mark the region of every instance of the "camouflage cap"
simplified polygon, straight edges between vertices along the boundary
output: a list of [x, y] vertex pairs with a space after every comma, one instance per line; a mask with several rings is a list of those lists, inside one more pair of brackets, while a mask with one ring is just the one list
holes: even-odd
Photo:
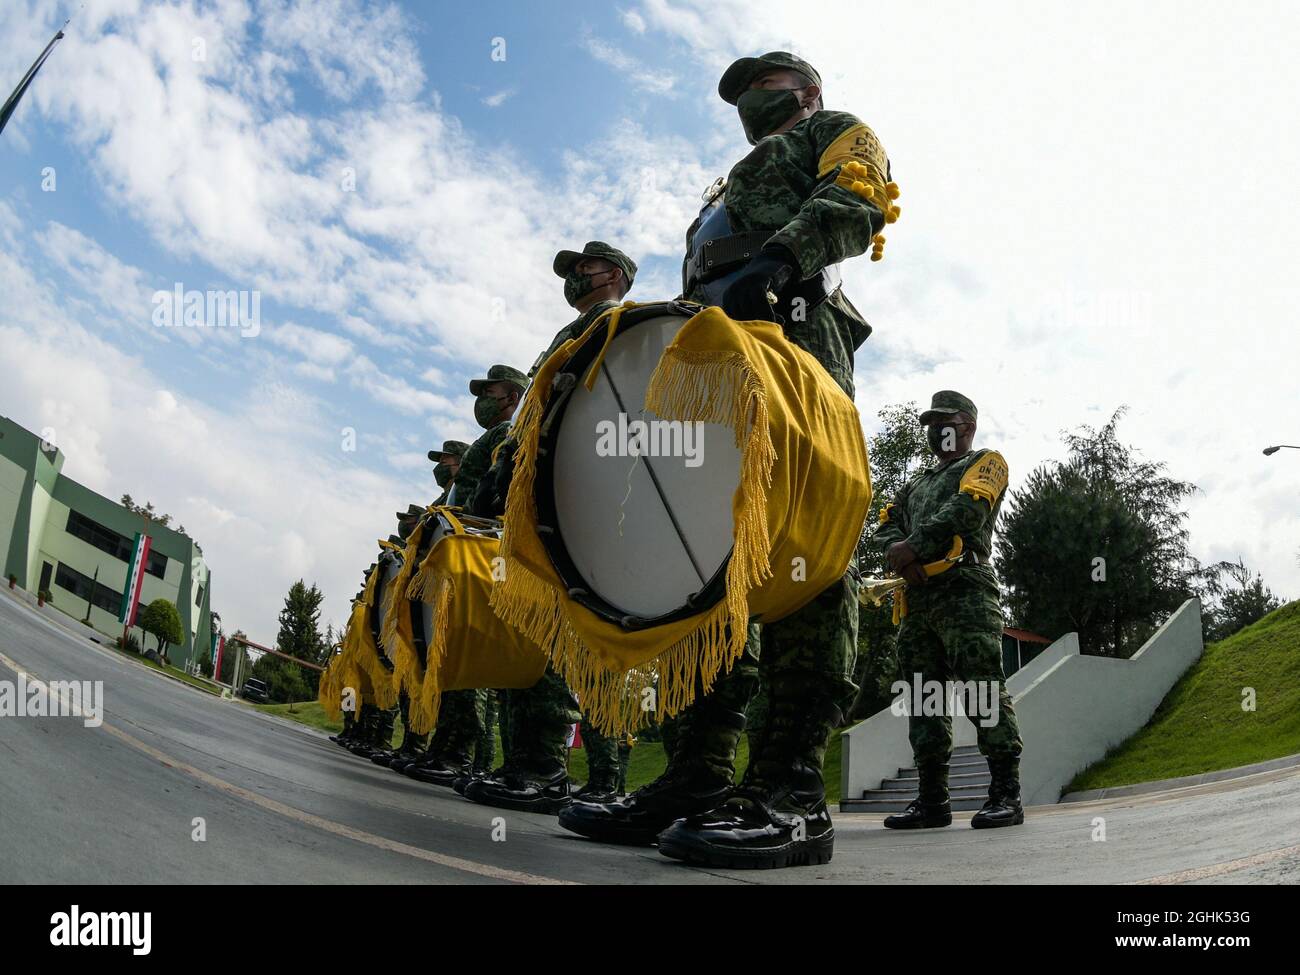
[[471, 380], [469, 384], [469, 390], [472, 395], [479, 396], [487, 385], [498, 382], [507, 382], [517, 386], [521, 393], [525, 390], [528, 384], [528, 378], [526, 374], [511, 366], [500, 364], [495, 364], [488, 369], [486, 377]]
[[469, 445], [464, 442], [452, 440], [443, 442], [441, 450], [430, 450], [428, 453], [428, 459], [436, 463], [440, 461], [442, 456], [449, 454], [460, 458], [468, 451]]
[[928, 425], [932, 419], [940, 418], [958, 413], [964, 413], [970, 416], [972, 420], [977, 420], [978, 414], [975, 404], [967, 397], [955, 391], [949, 390], [942, 390], [932, 395], [931, 407], [920, 415], [920, 425]]
[[562, 250], [557, 253], [553, 262], [553, 270], [559, 276], [564, 277], [577, 262], [586, 257], [602, 258], [611, 262], [622, 270], [629, 286], [634, 280], [637, 269], [636, 263], [619, 250], [602, 241], [588, 241], [581, 252], [569, 250]]
[[718, 85], [718, 93], [723, 100], [734, 105], [756, 77], [768, 71], [780, 69], [792, 69], [806, 76], [821, 88], [822, 83], [819, 73], [806, 61], [788, 52], [776, 51], [757, 57], [741, 58], [731, 64], [724, 73]]

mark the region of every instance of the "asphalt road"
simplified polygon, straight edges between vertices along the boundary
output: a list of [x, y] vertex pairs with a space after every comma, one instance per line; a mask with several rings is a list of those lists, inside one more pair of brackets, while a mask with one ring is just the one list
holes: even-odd
[[[827, 866], [760, 872], [699, 870], [670, 861], [654, 851], [602, 846], [567, 833], [551, 818], [478, 807], [448, 791], [417, 783], [348, 754], [317, 732], [172, 682], [45, 619], [3, 593], [0, 597], [0, 681], [16, 682], [18, 669], [37, 679], [104, 681], [104, 721], [96, 728], [75, 717], [0, 717], [0, 883], [475, 883], [530, 882], [617, 883], [1113, 883], [1300, 883], [1300, 770], [1286, 770], [1172, 792], [1032, 809], [1024, 828], [975, 832], [964, 815], [949, 829], [918, 834], [884, 831], [878, 815], [838, 814], [835, 859]], [[493, 839], [495, 818], [504, 820], [505, 840]], [[196, 818], [202, 818], [206, 839], [194, 840]], [[1095, 838], [1104, 819], [1105, 840]]]

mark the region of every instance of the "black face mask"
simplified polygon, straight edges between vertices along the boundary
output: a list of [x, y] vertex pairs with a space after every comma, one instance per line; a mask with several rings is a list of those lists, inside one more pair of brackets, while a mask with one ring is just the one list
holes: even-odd
[[752, 145], [771, 133], [801, 109], [797, 89], [750, 89], [741, 94], [737, 101], [737, 108], [747, 140]]
[[571, 306], [576, 308], [576, 304], [598, 287], [593, 280], [597, 276], [609, 273], [609, 270], [592, 274], [582, 274], [575, 271], [568, 272], [565, 277], [564, 296], [567, 303]]
[[961, 436], [958, 428], [966, 426], [960, 423], [944, 423], [946, 424], [931, 425], [927, 427], [927, 438], [930, 448], [935, 455], [952, 452], [944, 449], [945, 440], [948, 440], [947, 431], [952, 430], [951, 440], [952, 450], [956, 450]]
[[444, 463], [438, 463], [433, 470], [433, 474], [436, 482], [439, 487], [444, 488], [451, 482], [453, 475], [451, 465]]

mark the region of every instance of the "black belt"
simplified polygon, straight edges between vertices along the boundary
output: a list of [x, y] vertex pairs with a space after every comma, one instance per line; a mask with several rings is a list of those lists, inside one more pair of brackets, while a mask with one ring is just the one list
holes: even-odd
[[751, 231], [724, 236], [703, 242], [687, 262], [686, 275], [686, 294], [697, 284], [707, 282], [741, 267], [758, 254], [762, 247], [773, 235], [773, 231]]

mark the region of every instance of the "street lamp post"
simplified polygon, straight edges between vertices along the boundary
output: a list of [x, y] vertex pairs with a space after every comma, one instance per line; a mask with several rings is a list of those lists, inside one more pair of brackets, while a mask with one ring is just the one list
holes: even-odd
[[1263, 450], [1263, 455], [1270, 456], [1282, 449], [1300, 449], [1300, 446], [1283, 444], [1268, 447]]

